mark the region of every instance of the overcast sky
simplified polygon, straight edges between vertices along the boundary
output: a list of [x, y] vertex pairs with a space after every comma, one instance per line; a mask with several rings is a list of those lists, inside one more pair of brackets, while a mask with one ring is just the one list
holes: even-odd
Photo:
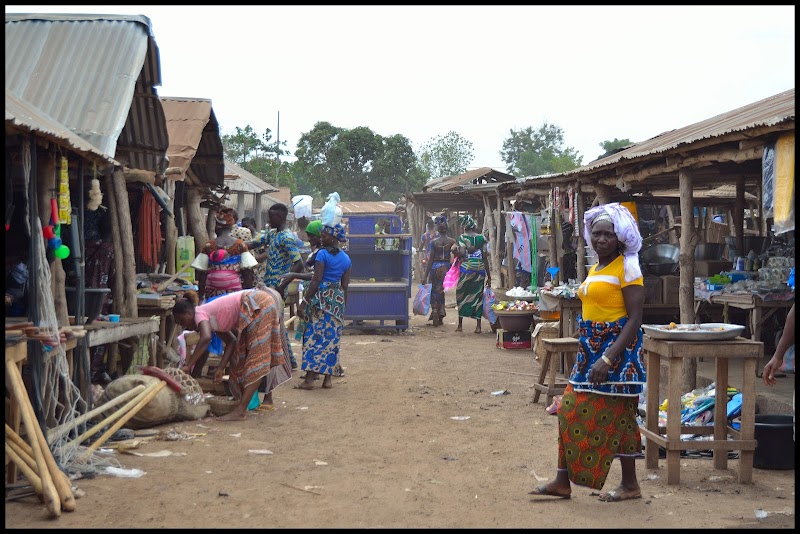
[[62, 13], [141, 14], [149, 17], [160, 54], [162, 81], [159, 96], [210, 98], [223, 135], [250, 124], [259, 134], [270, 128], [293, 153], [300, 136], [322, 120], [344, 129], [365, 126], [384, 136], [399, 134], [409, 138], [417, 152], [429, 139], [455, 131], [473, 144], [474, 158], [469, 168], [488, 167], [506, 171], [499, 150], [512, 129], [539, 128], [545, 121], [563, 128], [566, 147], [575, 148], [586, 164], [601, 154], [600, 142], [617, 138], [638, 142], [795, 88], [795, 6], [560, 6], [149, 6], [88, 6], [6, 5], [6, 13]]

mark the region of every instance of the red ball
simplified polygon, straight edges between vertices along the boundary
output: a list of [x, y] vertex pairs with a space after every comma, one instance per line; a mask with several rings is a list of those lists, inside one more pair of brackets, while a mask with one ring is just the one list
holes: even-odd
[[48, 225], [43, 228], [43, 235], [47, 240], [51, 239], [55, 237], [54, 228], [50, 225]]

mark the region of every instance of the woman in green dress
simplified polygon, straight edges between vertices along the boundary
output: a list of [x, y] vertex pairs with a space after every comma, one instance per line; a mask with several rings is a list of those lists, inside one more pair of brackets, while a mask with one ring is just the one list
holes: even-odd
[[456, 289], [456, 297], [459, 315], [456, 332], [462, 332], [463, 317], [475, 318], [478, 322], [474, 333], [481, 334], [481, 320], [483, 312], [483, 296], [484, 288], [490, 286], [491, 282], [490, 272], [486, 250], [486, 238], [481, 234], [477, 232], [477, 225], [474, 219], [469, 215], [459, 216], [459, 222], [465, 231], [458, 237], [453, 247], [455, 252], [461, 260], [459, 277]]

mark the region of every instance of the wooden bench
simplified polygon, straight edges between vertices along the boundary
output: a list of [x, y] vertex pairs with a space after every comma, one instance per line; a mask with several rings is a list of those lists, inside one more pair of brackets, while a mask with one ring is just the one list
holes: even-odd
[[544, 355], [538, 380], [534, 385], [535, 392], [532, 403], [538, 403], [541, 393], [545, 393], [547, 404], [551, 404], [553, 396], [563, 394], [567, 384], [566, 380], [557, 380], [556, 376], [559, 360], [555, 355], [564, 355], [566, 360], [565, 375], [574, 365], [576, 355], [580, 347], [579, 339], [571, 337], [561, 337], [557, 338], [545, 338], [538, 341], [542, 344]]

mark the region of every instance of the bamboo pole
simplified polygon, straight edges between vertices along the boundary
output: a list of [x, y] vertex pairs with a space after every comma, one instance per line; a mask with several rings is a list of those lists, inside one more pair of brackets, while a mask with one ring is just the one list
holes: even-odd
[[14, 443], [20, 446], [24, 452], [33, 458], [33, 451], [26, 441], [20, 437], [14, 429], [7, 424], [5, 424], [6, 437], [11, 439]]
[[159, 381], [151, 391], [143, 398], [129, 411], [121, 418], [107, 431], [91, 445], [86, 450], [84, 454], [88, 454], [94, 451], [104, 443], [120, 428], [131, 418], [155, 397], [166, 385], [166, 381]]
[[41, 496], [43, 495], [43, 486], [42, 481], [34, 469], [30, 467], [26, 460], [21, 457], [15, 450], [7, 440], [5, 446], [5, 450], [6, 454], [18, 468], [23, 475], [31, 484], [37, 494]]
[[[33, 415], [32, 408], [19, 371], [13, 362], [6, 358], [6, 384], [11, 390], [19, 405], [23, 420], [29, 433], [30, 445], [33, 451], [38, 473], [42, 482], [42, 493], [46, 507], [51, 516], [60, 517], [62, 508], [60, 495], [57, 490], [45, 459], [45, 452], [42, 448], [34, 429], [39, 428], [38, 422]], [[51, 452], [46, 448], [47, 454]]]
[[[7, 436], [5, 441], [6, 445], [6, 450], [12, 449], [27, 466], [35, 472], [36, 468], [36, 463], [34, 458], [29, 453], [25, 451], [21, 445], [11, 439]], [[32, 449], [30, 452], [32, 453]]]
[[108, 417], [67, 444], [67, 447], [71, 447], [79, 445], [84, 441], [104, 428], [105, 425], [117, 420], [133, 407], [151, 391], [153, 390], [158, 383], [156, 382], [151, 382], [148, 386], [132, 399], [118, 410]]
[[146, 388], [141, 384], [123, 393], [104, 404], [76, 418], [72, 421], [61, 425], [52, 429], [48, 432], [48, 442], [52, 444], [57, 439], [64, 435], [74, 428], [93, 417], [122, 402], [138, 394]]

